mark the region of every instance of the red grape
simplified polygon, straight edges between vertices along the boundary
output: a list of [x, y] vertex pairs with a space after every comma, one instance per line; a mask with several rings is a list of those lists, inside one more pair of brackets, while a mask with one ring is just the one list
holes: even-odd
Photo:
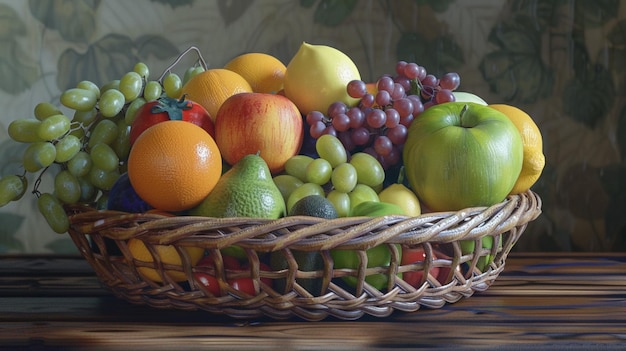
[[350, 97], [355, 98], [362, 98], [367, 92], [367, 90], [366, 83], [361, 80], [351, 80], [347, 85], [347, 92]]

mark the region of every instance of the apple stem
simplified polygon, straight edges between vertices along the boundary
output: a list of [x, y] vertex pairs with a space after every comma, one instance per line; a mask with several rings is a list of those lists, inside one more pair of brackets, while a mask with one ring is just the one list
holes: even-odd
[[460, 117], [459, 117], [461, 121], [461, 125], [463, 125], [462, 121], [465, 113], [466, 113], [469, 108], [469, 105], [467, 104], [465, 104], [460, 112]]

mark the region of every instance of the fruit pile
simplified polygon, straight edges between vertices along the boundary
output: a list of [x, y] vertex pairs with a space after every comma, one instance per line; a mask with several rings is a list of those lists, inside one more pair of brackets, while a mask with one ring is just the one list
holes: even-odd
[[[70, 224], [65, 209], [68, 205], [85, 204], [100, 209], [130, 212], [154, 212], [169, 216], [246, 217], [275, 219], [287, 216], [305, 215], [331, 218], [352, 216], [417, 215], [427, 211], [452, 211], [475, 206], [489, 206], [502, 201], [509, 195], [527, 191], [540, 175], [544, 165], [540, 132], [530, 116], [521, 110], [509, 105], [489, 105], [477, 95], [458, 91], [461, 77], [453, 72], [437, 78], [416, 63], [398, 62], [393, 75], [384, 75], [374, 82], [362, 81], [357, 67], [348, 56], [331, 46], [303, 44], [287, 65], [267, 53], [242, 54], [220, 68], [208, 68], [198, 50], [192, 47], [180, 56], [196, 51], [199, 60], [181, 77], [171, 71], [180, 59], [154, 80], [145, 63], [137, 63], [131, 72], [101, 86], [85, 80], [60, 95], [60, 107], [45, 101], [36, 105], [33, 118], [15, 120], [8, 127], [9, 136], [17, 142], [29, 144], [23, 155], [23, 173], [2, 176], [0, 183], [0, 206], [19, 199], [27, 192], [29, 173], [36, 176], [32, 192], [37, 196], [39, 209], [53, 230], [65, 234]], [[370, 265], [388, 265], [392, 253], [386, 245], [367, 250]], [[360, 264], [355, 253], [331, 250], [336, 269]], [[222, 250], [225, 256], [236, 258], [227, 269], [245, 269], [245, 253], [235, 246]], [[425, 259], [423, 249], [398, 247], [404, 265]], [[131, 240], [128, 247], [136, 259], [151, 261], [151, 255], [139, 240]], [[210, 272], [213, 259], [200, 252], [188, 252], [194, 263]], [[39, 188], [43, 172], [54, 171], [53, 193], [41, 193]], [[376, 288], [385, 286], [389, 277], [378, 273], [365, 279]], [[303, 253], [295, 258], [311, 268], [319, 264], [319, 258]], [[198, 280], [210, 287], [212, 279], [199, 268]], [[153, 281], [161, 278], [145, 266], [141, 271]], [[267, 263], [280, 268], [286, 261], [273, 257]], [[168, 245], [162, 245], [163, 255], [177, 258]], [[423, 278], [407, 275], [416, 287]], [[464, 246], [464, 250], [473, 250], [473, 240]], [[345, 277], [346, 284], [354, 284], [354, 277]]]

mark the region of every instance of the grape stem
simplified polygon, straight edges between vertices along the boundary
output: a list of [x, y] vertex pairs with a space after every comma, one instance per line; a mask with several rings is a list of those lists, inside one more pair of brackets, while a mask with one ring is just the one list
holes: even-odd
[[158, 79], [158, 82], [162, 84], [164, 78], [182, 59], [186, 55], [191, 51], [195, 51], [198, 57], [197, 63], [199, 63], [205, 70], [209, 68], [201, 53], [198, 47], [194, 46], [190, 46], [190, 47], [181, 53], [164, 71]]

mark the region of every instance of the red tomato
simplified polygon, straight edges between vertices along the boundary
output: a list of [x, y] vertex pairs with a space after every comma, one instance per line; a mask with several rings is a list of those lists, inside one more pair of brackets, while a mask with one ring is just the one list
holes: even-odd
[[[253, 280], [252, 278], [244, 277], [239, 278], [229, 279], [228, 278], [227, 283], [236, 290], [243, 292], [250, 295], [256, 295]], [[201, 272], [194, 273], [194, 277], [210, 291], [214, 296], [220, 296], [219, 284], [216, 278], [212, 275]], [[222, 260], [225, 269], [231, 271], [247, 271], [250, 269], [247, 263], [241, 265], [237, 259], [233, 256], [223, 255]], [[202, 267], [214, 267], [214, 261], [212, 256], [209, 255], [204, 257], [198, 262], [197, 266]], [[264, 263], [260, 263], [260, 269], [263, 271], [271, 271], [270, 267]], [[272, 279], [266, 278], [261, 278], [261, 281], [267, 285], [272, 286]]]
[[[401, 265], [407, 265], [422, 262], [426, 259], [426, 255], [422, 247], [410, 248], [406, 246], [402, 246], [402, 252]], [[405, 282], [416, 288], [420, 287], [422, 282], [423, 272], [421, 271], [415, 271], [413, 272], [404, 272], [402, 277]], [[434, 277], [439, 277], [439, 267], [430, 267], [430, 274]], [[436, 255], [433, 251], [433, 260], [437, 259]]]
[[199, 126], [213, 137], [215, 136], [214, 125], [207, 110], [199, 104], [187, 99], [183, 96], [180, 100], [164, 97], [146, 103], [137, 110], [133, 124], [132, 122], [129, 138], [131, 146], [142, 132], [153, 125], [168, 120], [181, 120], [190, 122]]
[[[202, 272], [195, 272], [194, 275], [195, 279], [207, 288], [210, 293], [216, 296], [220, 296], [221, 294], [219, 285], [217, 280], [214, 275]], [[224, 265], [224, 268], [228, 270], [237, 270], [241, 269], [239, 261], [235, 258], [231, 256], [222, 256], [222, 260]], [[213, 256], [207, 255], [202, 258], [196, 265], [198, 267], [209, 267], [213, 268], [215, 267]]]
[[195, 279], [208, 289], [208, 291], [215, 296], [220, 296], [221, 294], [219, 285], [217, 279], [213, 276], [209, 274], [200, 272], [195, 272], [194, 275]]
[[[237, 279], [228, 280], [228, 283], [235, 289], [242, 292], [246, 293], [250, 295], [256, 295], [257, 293], [254, 288], [253, 278], [235, 278]], [[267, 265], [263, 263], [260, 263], [260, 271], [271, 271], [271, 268]], [[272, 284], [272, 279], [268, 278], [261, 278], [261, 281], [265, 284], [271, 286]], [[242, 270], [249, 270], [249, 266], [245, 263], [242, 267]]]

